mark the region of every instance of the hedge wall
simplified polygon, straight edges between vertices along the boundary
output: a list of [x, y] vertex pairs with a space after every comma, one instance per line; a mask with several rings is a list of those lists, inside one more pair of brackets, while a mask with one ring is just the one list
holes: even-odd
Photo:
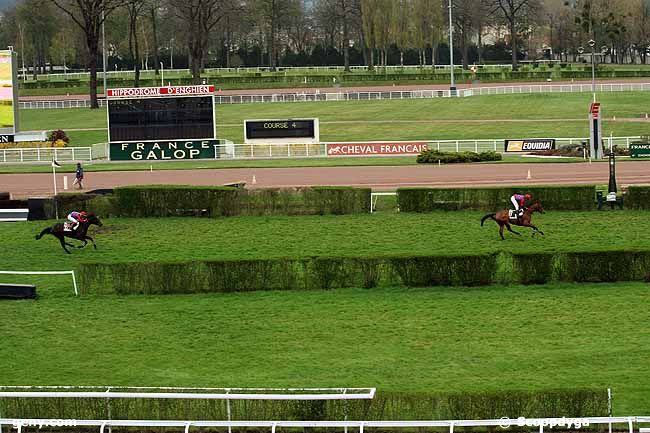
[[[607, 415], [607, 395], [605, 390], [585, 389], [567, 389], [561, 390], [527, 391], [506, 390], [499, 392], [448, 394], [383, 392], [379, 389], [373, 400], [324, 401], [230, 401], [232, 420], [342, 420], [346, 418], [350, 420], [420, 420], [443, 419], [497, 419], [503, 416], [515, 417], [556, 417], [567, 415], [578, 417]], [[0, 412], [6, 418], [101, 419], [154, 419], [203, 420], [228, 419], [226, 401], [212, 400], [199, 400], [153, 399], [147, 400], [125, 399], [114, 399], [109, 402], [104, 399], [18, 399], [2, 398], [0, 402]], [[113, 387], [112, 391], [122, 391], [119, 387]]]
[[591, 252], [516, 254], [505, 253], [463, 256], [345, 257], [319, 257], [254, 260], [226, 260], [171, 262], [80, 263], [77, 268], [83, 293], [116, 294], [162, 294], [280, 290], [317, 290], [352, 287], [424, 287], [445, 285], [462, 286], [477, 286], [493, 284], [541, 284], [554, 281], [583, 282], [650, 281], [650, 251], [609, 251], [605, 252]]
[[509, 207], [511, 195], [516, 192], [530, 192], [535, 199], [540, 199], [545, 210], [595, 210], [595, 186], [564, 186], [560, 187], [552, 186], [548, 187], [540, 186], [514, 186], [512, 187], [480, 188], [448, 189], [442, 188], [398, 188], [397, 193], [398, 205], [401, 212], [427, 212], [437, 210], [480, 210], [490, 212], [497, 211]]
[[241, 215], [311, 215], [369, 213], [371, 192], [369, 188], [334, 187], [322, 187], [279, 189], [262, 189], [248, 190], [231, 187], [216, 187], [151, 185], [153, 186], [129, 186], [115, 189], [113, 194], [105, 196], [93, 194], [67, 193], [58, 195], [53, 199], [46, 202], [45, 211], [48, 218], [54, 218], [54, 200], [58, 206], [60, 216], [73, 210], [84, 210], [94, 212], [101, 217], [115, 216], [132, 217], [203, 216], [215, 217]]
[[633, 209], [650, 209], [650, 186], [629, 186], [627, 192], [625, 196], [625, 207]]

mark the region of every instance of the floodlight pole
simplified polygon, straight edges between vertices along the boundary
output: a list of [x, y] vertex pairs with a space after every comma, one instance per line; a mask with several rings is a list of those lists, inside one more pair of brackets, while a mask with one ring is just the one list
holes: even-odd
[[449, 40], [450, 62], [450, 96], [453, 96], [456, 90], [454, 72], [453, 46], [453, 33], [452, 10], [452, 0], [449, 0], [449, 7], [448, 5], [449, 13]]
[[591, 49], [591, 59], [592, 79], [592, 84], [593, 102], [596, 102], [595, 78], [595, 67], [594, 56], [595, 56], [594, 47], [595, 43], [592, 39], [592, 41], [590, 41]]
[[161, 87], [164, 87], [164, 65], [162, 61], [160, 62], [161, 80]]

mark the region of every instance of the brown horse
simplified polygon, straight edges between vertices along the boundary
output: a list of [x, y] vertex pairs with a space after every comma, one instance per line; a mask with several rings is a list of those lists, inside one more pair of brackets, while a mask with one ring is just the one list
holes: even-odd
[[508, 231], [517, 235], [521, 234], [511, 229], [511, 225], [523, 226], [524, 227], [529, 227], [533, 229], [533, 234], [538, 233], [544, 236], [544, 233], [531, 223], [531, 217], [534, 212], [545, 213], [545, 212], [539, 200], [536, 200], [532, 205], [526, 208], [522, 216], [516, 219], [509, 219], [509, 210], [503, 210], [497, 213], [485, 215], [481, 220], [481, 227], [487, 219], [493, 219], [499, 226], [499, 233], [503, 241], [505, 239], [503, 234], [504, 226]]
[[77, 248], [82, 248], [86, 246], [89, 240], [92, 242], [94, 249], [97, 249], [94, 239], [87, 235], [88, 228], [92, 225], [102, 226], [103, 225], [99, 218], [93, 214], [89, 214], [86, 222], [80, 222], [79, 226], [76, 230], [72, 231], [65, 230], [65, 226], [64, 223], [57, 223], [50, 227], [46, 228], [39, 233], [35, 238], [37, 240], [46, 234], [50, 234], [58, 238], [63, 249], [69, 254], [72, 254], [65, 246], [76, 247], [73, 245], [65, 242], [64, 238], [67, 237], [84, 242], [83, 245], [78, 246]]

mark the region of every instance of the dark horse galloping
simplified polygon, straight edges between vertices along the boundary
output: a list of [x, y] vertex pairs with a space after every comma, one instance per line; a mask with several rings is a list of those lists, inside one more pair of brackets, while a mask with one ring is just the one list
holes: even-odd
[[531, 206], [526, 208], [522, 216], [516, 219], [509, 219], [509, 210], [503, 210], [497, 213], [485, 215], [481, 220], [481, 227], [487, 219], [492, 219], [499, 224], [499, 233], [502, 239], [505, 239], [503, 234], [504, 226], [509, 231], [517, 235], [521, 234], [511, 229], [511, 224], [525, 227], [529, 227], [533, 229], [533, 234], [538, 233], [544, 236], [544, 233], [531, 223], [531, 217], [534, 212], [545, 213], [543, 208], [539, 200], [536, 200]]
[[71, 253], [65, 246], [74, 247], [76, 246], [65, 242], [64, 238], [67, 237], [85, 242], [76, 248], [82, 248], [86, 246], [89, 239], [92, 243], [94, 248], [97, 249], [94, 239], [87, 235], [88, 228], [92, 225], [102, 226], [103, 225], [99, 218], [93, 214], [89, 214], [86, 222], [80, 222], [78, 227], [75, 231], [69, 230], [71, 231], [64, 230], [65, 228], [64, 223], [57, 223], [50, 227], [44, 229], [39, 234], [35, 236], [35, 239], [39, 239], [46, 234], [50, 234], [58, 238], [63, 249], [70, 255]]

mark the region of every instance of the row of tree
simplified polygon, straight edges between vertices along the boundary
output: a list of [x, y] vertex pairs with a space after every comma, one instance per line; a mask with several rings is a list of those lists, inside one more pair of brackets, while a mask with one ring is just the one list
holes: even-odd
[[142, 67], [158, 70], [161, 54], [169, 61], [168, 67], [188, 67], [197, 83], [205, 65], [232, 67], [247, 65], [267, 66], [273, 70], [281, 63], [320, 63], [319, 58], [340, 59], [347, 70], [351, 64], [362, 63], [371, 67], [386, 66], [396, 51], [398, 63], [404, 64], [405, 58], [424, 66], [446, 60], [438, 57], [441, 44], [448, 44], [450, 9], [457, 60], [467, 68], [472, 61], [482, 62], [486, 54], [506, 43], [513, 68], [517, 68], [519, 57], [576, 60], [581, 52], [596, 52], [599, 61], [624, 62], [646, 62], [650, 44], [650, 0], [192, 0], [19, 0], [14, 7], [4, 12], [0, 24], [0, 44], [12, 45], [19, 54], [21, 63], [35, 74], [57, 65], [69, 66], [83, 64], [90, 73], [91, 99], [96, 103], [97, 68], [101, 61], [101, 28], [105, 25], [107, 54], [111, 64], [135, 70], [134, 86], [138, 86]]

